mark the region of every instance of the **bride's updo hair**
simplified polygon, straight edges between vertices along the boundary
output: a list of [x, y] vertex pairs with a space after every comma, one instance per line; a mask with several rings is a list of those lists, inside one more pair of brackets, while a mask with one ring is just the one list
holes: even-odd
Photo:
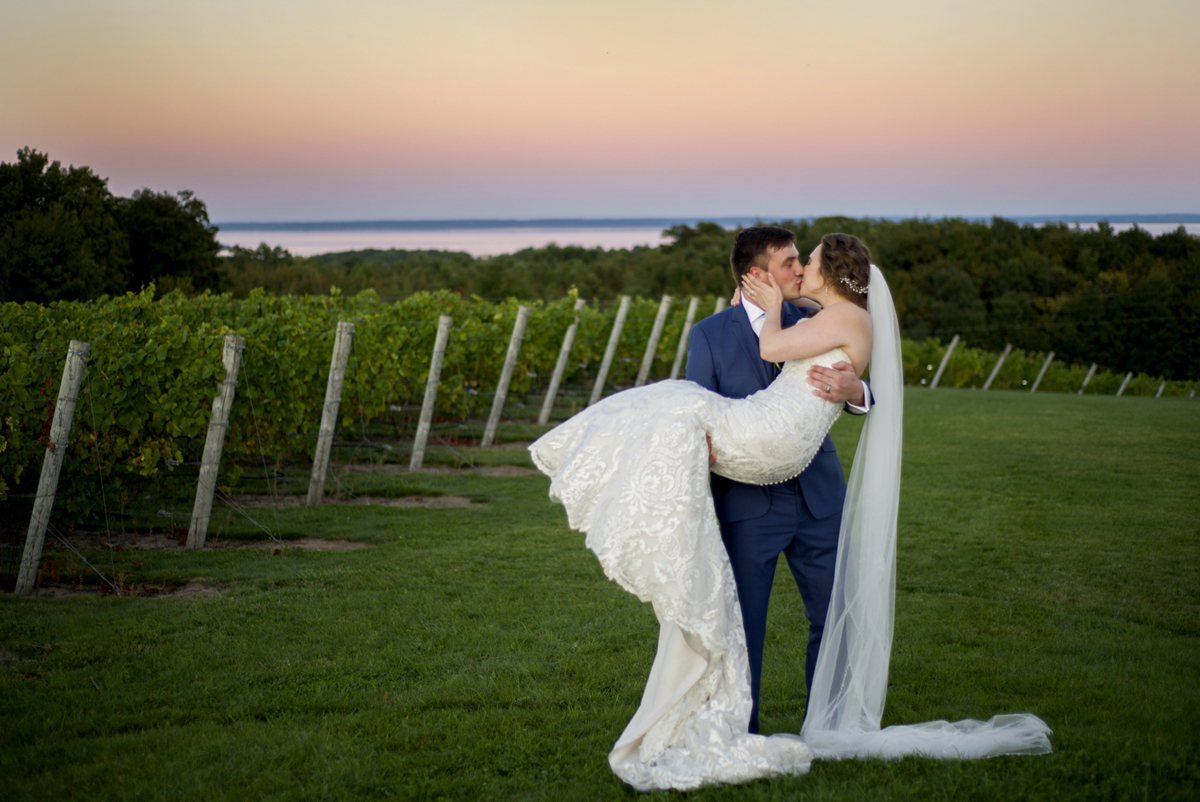
[[867, 308], [867, 295], [872, 259], [870, 251], [862, 242], [852, 235], [841, 233], [831, 233], [823, 236], [821, 242], [820, 272], [825, 281], [834, 285], [841, 295], [865, 309]]

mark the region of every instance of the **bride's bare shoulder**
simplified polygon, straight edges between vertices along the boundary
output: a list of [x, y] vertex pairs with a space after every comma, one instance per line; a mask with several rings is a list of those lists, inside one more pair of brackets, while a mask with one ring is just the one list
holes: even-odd
[[872, 330], [872, 322], [869, 312], [853, 303], [845, 302], [835, 304], [823, 310], [821, 314], [827, 316], [828, 323], [834, 323], [839, 326], [844, 326], [856, 330], [860, 330], [869, 336]]
[[854, 364], [856, 372], [860, 374], [869, 360], [872, 351], [873, 327], [869, 312], [853, 303], [846, 302], [833, 305], [819, 313], [827, 317], [827, 324], [833, 327], [838, 333], [838, 339], [842, 341], [842, 346]]

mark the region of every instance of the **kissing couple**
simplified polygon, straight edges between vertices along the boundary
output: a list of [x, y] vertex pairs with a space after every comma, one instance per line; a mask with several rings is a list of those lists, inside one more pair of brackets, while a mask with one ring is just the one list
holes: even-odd
[[[553, 429], [529, 447], [535, 464], [551, 478], [550, 496], [564, 505], [570, 527], [582, 532], [608, 577], [653, 607], [660, 624], [658, 648], [639, 707], [608, 757], [619, 778], [642, 792], [807, 773], [812, 760], [919, 755], [946, 759], [1048, 753], [1050, 728], [1032, 714], [999, 715], [989, 720], [881, 726], [893, 632], [896, 540], [902, 445], [903, 380], [898, 323], [889, 288], [865, 245], [849, 234], [826, 234], [803, 265], [790, 230], [764, 225], [739, 232], [730, 257], [739, 302], [696, 325], [691, 332], [685, 381], [666, 381], [614, 394]], [[779, 555], [786, 557], [804, 602], [810, 630], [805, 666], [808, 696], [800, 734], [758, 734], [758, 702], [768, 600]], [[847, 486], [828, 431], [843, 410], [866, 416]], [[859, 379], [870, 364], [870, 385]]]

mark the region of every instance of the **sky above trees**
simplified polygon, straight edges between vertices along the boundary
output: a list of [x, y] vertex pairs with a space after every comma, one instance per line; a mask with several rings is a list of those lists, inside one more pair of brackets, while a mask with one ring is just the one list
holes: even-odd
[[0, 40], [0, 156], [11, 162], [18, 148], [31, 146], [66, 164], [88, 165], [122, 196], [141, 188], [196, 191], [215, 220], [397, 219], [661, 216], [986, 215], [1200, 212], [1200, 46], [1200, 5], [1192, 0], [1009, 0], [1003, 3], [857, 0], [375, 0], [226, 0], [189, 4], [139, 0], [16, 0], [6, 5]]

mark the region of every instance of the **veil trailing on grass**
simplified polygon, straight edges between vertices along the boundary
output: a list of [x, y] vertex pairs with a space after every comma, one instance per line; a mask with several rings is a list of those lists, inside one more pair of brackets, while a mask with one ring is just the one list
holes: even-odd
[[951, 723], [943, 721], [880, 728], [885, 700], [893, 632], [897, 519], [901, 466], [903, 415], [903, 371], [897, 318], [888, 286], [880, 270], [872, 264], [868, 300], [874, 339], [869, 371], [874, 404], [862, 430], [849, 481], [840, 534], [832, 595], [801, 736], [817, 758], [898, 758], [909, 754], [940, 758], [975, 758], [1006, 754], [1041, 754], [1050, 752], [1049, 727], [1033, 714], [999, 715], [986, 722], [967, 720]]

